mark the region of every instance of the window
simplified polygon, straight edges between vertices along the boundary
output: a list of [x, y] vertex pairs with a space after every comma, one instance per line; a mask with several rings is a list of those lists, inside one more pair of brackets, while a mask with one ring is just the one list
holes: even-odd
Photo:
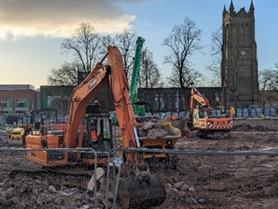
[[164, 97], [163, 93], [160, 93], [160, 110], [163, 110], [165, 108], [165, 104]]
[[156, 92], [155, 97], [155, 107], [154, 107], [156, 111], [159, 110], [159, 103], [158, 99], [158, 95]]
[[249, 43], [249, 30], [248, 23], [246, 24], [245, 33], [245, 42], [248, 43]]
[[8, 108], [8, 99], [0, 99], [0, 108]]
[[15, 106], [18, 107], [25, 107], [25, 99], [16, 99], [16, 103]]
[[243, 25], [240, 25], [240, 46], [244, 46], [244, 29]]

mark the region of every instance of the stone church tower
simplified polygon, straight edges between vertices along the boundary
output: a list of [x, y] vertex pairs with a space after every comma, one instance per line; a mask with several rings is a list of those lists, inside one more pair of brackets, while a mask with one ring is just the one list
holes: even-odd
[[239, 12], [235, 12], [233, 2], [230, 3], [229, 11], [226, 10], [225, 5], [223, 12], [222, 35], [223, 39], [222, 52], [221, 73], [221, 77], [223, 93], [223, 104], [230, 106], [232, 105], [239, 108], [259, 104], [259, 97], [258, 72], [257, 49], [255, 38], [255, 27], [254, 8], [253, 1], [251, 0], [249, 11], [245, 11], [245, 8], [241, 8]]

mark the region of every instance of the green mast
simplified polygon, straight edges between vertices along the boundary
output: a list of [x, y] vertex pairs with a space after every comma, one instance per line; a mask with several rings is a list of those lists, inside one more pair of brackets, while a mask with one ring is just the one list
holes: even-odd
[[[131, 103], [133, 103], [137, 101], [138, 97], [138, 88], [137, 88], [139, 72], [140, 68], [141, 54], [143, 46], [144, 41], [145, 41], [142, 37], [138, 37], [138, 38], [136, 42], [136, 49], [134, 61], [132, 76], [130, 87], [130, 91]], [[135, 107], [135, 113], [137, 113], [136, 109]]]
[[[145, 113], [138, 105], [134, 104], [138, 99], [138, 86], [137, 88], [139, 72], [140, 68], [141, 54], [143, 46], [144, 41], [145, 41], [142, 37], [138, 37], [136, 43], [136, 50], [135, 55], [133, 68], [131, 81], [129, 90], [131, 102], [133, 107], [134, 113], [137, 115], [144, 115]], [[117, 124], [117, 119], [115, 115], [115, 111], [114, 110], [111, 114], [112, 122], [115, 124]]]

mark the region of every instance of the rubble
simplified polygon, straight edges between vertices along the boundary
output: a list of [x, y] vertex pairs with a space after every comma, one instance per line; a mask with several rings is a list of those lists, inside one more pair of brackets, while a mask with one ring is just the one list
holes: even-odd
[[105, 194], [101, 193], [94, 195], [92, 192], [79, 190], [78, 188], [71, 188], [63, 187], [59, 188], [52, 185], [49, 185], [47, 180], [34, 179], [34, 177], [19, 177], [12, 179], [8, 177], [4, 181], [0, 189], [0, 207], [9, 209], [20, 208], [47, 208], [51, 209], [70, 208], [94, 208], [95, 198], [97, 198], [98, 204], [97, 202], [98, 208], [105, 208]]
[[[84, 208], [82, 209], [89, 208], [87, 209], [95, 208], [96, 200], [98, 209], [111, 208], [115, 209], [120, 208], [117, 203], [113, 203], [112, 194], [112, 190], [108, 195], [108, 203], [106, 200], [106, 180], [102, 168], [97, 168], [97, 180], [98, 184], [101, 184], [96, 196], [90, 187], [89, 190], [83, 190], [76, 188], [70, 188], [63, 186], [51, 185], [47, 179], [42, 179], [36, 176], [26, 176], [18, 175], [13, 178], [9, 177], [5, 178], [0, 185], [0, 208], [11, 209], [39, 208], [52, 209], [70, 208], [71, 209]], [[184, 196], [183, 191], [190, 192], [190, 187], [182, 181], [167, 185], [166, 189], [167, 193], [172, 194], [174, 190], [181, 195]]]
[[[176, 170], [165, 170], [163, 167], [153, 168], [152, 173], [160, 179], [165, 186], [167, 197], [165, 203], [157, 208], [161, 209], [172, 208], [248, 208], [256, 209], [265, 208], [276, 208], [278, 203], [277, 188], [278, 177], [277, 170], [277, 156], [212, 156], [178, 155], [179, 160]], [[48, 209], [54, 209], [58, 208], [65, 209], [89, 209], [96, 208], [94, 204], [97, 199], [97, 208], [102, 209], [107, 208], [121, 209], [118, 205], [113, 207], [111, 193], [106, 194], [106, 177], [100, 168], [97, 179], [99, 189], [96, 195], [92, 189], [92, 191], [53, 185], [47, 179], [39, 178], [32, 176], [16, 176], [13, 178], [8, 177], [9, 172], [14, 169], [19, 169], [19, 166], [24, 168], [35, 164], [28, 162], [24, 159], [24, 152], [0, 152], [0, 161], [1, 165], [0, 178], [0, 208], [11, 209], [39, 208]], [[204, 140], [196, 138], [183, 138], [179, 139], [175, 147], [180, 150], [184, 149], [195, 150], [216, 150], [239, 151], [237, 150], [252, 151], [278, 151], [277, 144], [278, 140], [278, 136], [275, 132], [267, 131], [257, 132], [259, 131], [241, 131], [232, 133], [232, 138], [227, 140]], [[247, 130], [254, 130], [247, 126], [243, 126]], [[7, 146], [3, 141], [0, 145]]]
[[[155, 119], [150, 119], [152, 120], [142, 123], [138, 123], [136, 127], [137, 128], [138, 136], [141, 137], [146, 137], [152, 139], [160, 138], [168, 136], [181, 136], [181, 132], [180, 128], [177, 127], [179, 123], [183, 123], [184, 126], [184, 122], [177, 122], [173, 123], [177, 126], [173, 126], [172, 124], [172, 120], [171, 122], [167, 122]], [[120, 130], [118, 126], [114, 126], [113, 129], [113, 133], [116, 139], [119, 139], [121, 134], [120, 135]]]
[[177, 128], [172, 126], [171, 122], [167, 122], [151, 120], [149, 121], [139, 125], [137, 125], [138, 135], [140, 137], [146, 137], [152, 139], [160, 138], [168, 136], [181, 136], [181, 132], [180, 129]]

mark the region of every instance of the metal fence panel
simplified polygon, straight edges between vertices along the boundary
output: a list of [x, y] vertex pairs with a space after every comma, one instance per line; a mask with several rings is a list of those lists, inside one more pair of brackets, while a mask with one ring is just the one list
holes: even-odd
[[[211, 208], [211, 209], [248, 208], [256, 209], [263, 208], [276, 208], [278, 201], [278, 173], [277, 169], [278, 163], [278, 155], [277, 148], [267, 146], [257, 150], [247, 151], [195, 150], [184, 147], [179, 147], [179, 149], [165, 150], [153, 149], [120, 149], [121, 153], [130, 152], [147, 153], [154, 156], [158, 154], [166, 154], [166, 158], [156, 158], [144, 159], [148, 164], [151, 174], [161, 181], [165, 188], [166, 192], [166, 199], [164, 203], [156, 208], [162, 209], [167, 208], [204, 209]], [[35, 172], [26, 172], [27, 175], [17, 175], [13, 177], [9, 176], [10, 172], [16, 170], [37, 170], [42, 168], [36, 164], [25, 160], [25, 150], [19, 147], [0, 147], [0, 162], [1, 166], [0, 185], [0, 205], [4, 208], [100, 208], [120, 208], [116, 200], [115, 196], [118, 192], [117, 184], [120, 178], [119, 169], [120, 161], [112, 161], [115, 163], [109, 163], [108, 167], [100, 168], [104, 174], [99, 178], [100, 173], [93, 172], [94, 179], [98, 179], [97, 186], [97, 193], [93, 190], [85, 190], [71, 186], [61, 185], [64, 180], [64, 176], [56, 176], [56, 182], [53, 182], [51, 174], [46, 173], [37, 176]], [[88, 182], [92, 179], [84, 176], [79, 179]], [[72, 167], [76, 172], [80, 171], [78, 167]], [[111, 157], [119, 154], [118, 149]], [[118, 160], [123, 159], [119, 156]], [[72, 152], [77, 151], [73, 149]]]
[[[172, 150], [165, 150], [161, 153], [166, 153], [177, 157], [177, 166], [172, 166], [168, 163], [155, 158], [147, 161], [152, 174], [156, 176], [164, 185], [166, 189], [167, 197], [164, 203], [157, 208], [163, 209], [170, 208], [202, 209], [209, 208], [213, 209], [244, 208], [262, 208], [268, 206], [264, 208], [275, 208], [278, 202], [277, 198], [278, 194], [278, 174], [276, 169], [278, 164], [277, 160], [278, 152], [267, 152], [263, 150], [255, 151], [239, 151], [195, 150], [176, 149]], [[155, 150], [152, 155], [162, 152]], [[144, 151], [149, 149], [140, 149]]]

